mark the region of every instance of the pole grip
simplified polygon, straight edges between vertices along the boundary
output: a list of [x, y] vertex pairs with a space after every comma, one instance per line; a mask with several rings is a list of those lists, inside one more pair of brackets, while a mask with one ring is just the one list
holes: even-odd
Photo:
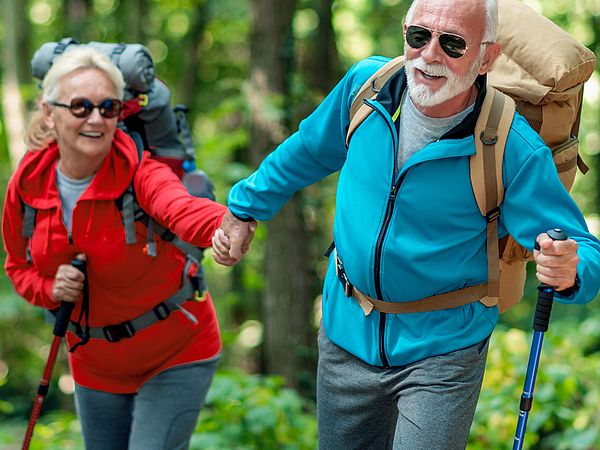
[[[553, 287], [542, 283], [538, 288], [538, 296], [535, 314], [533, 324], [534, 331], [546, 332], [548, 329], [550, 317], [552, 309], [554, 295], [554, 291]], [[553, 240], [567, 240], [568, 238], [567, 234], [557, 227], [546, 232], [549, 237]], [[536, 250], [540, 250], [540, 247], [536, 240], [534, 247]]]
[[[71, 314], [76, 304], [72, 302], [62, 302], [59, 310], [57, 314], [53, 332], [54, 335], [60, 337], [64, 337], [68, 326]], [[71, 265], [83, 273], [87, 278], [86, 267], [86, 261], [78, 259], [74, 259], [71, 261]]]
[[536, 331], [546, 332], [548, 329], [549, 322], [553, 304], [554, 291], [551, 287], [542, 284], [538, 288], [538, 296], [535, 314], [533, 324], [533, 329]]
[[73, 302], [62, 302], [59, 310], [57, 314], [53, 332], [54, 335], [58, 337], [64, 337], [68, 326], [70, 317], [75, 305]]

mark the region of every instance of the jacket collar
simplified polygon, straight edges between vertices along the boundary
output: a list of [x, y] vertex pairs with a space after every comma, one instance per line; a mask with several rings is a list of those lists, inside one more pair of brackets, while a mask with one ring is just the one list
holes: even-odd
[[[473, 111], [466, 116], [463, 121], [442, 136], [439, 140], [448, 139], [461, 139], [473, 135], [475, 127], [486, 93], [486, 85], [487, 75], [484, 74], [477, 77], [475, 81], [478, 92]], [[392, 75], [377, 95], [376, 99], [389, 113], [391, 117], [399, 106], [404, 91], [407, 87], [406, 73], [404, 66], [398, 71]]]
[[[57, 145], [54, 141], [44, 149], [37, 151], [29, 151], [24, 157], [14, 175], [18, 194], [23, 201], [34, 208], [43, 209], [56, 207], [59, 203], [59, 199], [56, 184], [56, 164], [59, 158], [59, 150]], [[79, 200], [113, 200], [119, 197], [131, 183], [138, 164], [137, 150], [134, 143], [128, 135], [121, 130], [117, 129], [111, 148], [87, 189], [81, 196]]]

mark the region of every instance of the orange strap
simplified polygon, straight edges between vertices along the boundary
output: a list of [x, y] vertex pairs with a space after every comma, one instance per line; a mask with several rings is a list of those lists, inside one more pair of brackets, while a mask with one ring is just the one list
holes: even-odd
[[351, 296], [360, 305], [366, 317], [374, 310], [384, 313], [391, 314], [404, 314], [433, 311], [454, 308], [478, 301], [487, 295], [488, 291], [487, 282], [477, 285], [442, 294], [436, 295], [413, 301], [394, 301], [392, 302], [379, 300], [366, 295], [361, 292], [349, 282], [344, 271], [342, 263], [335, 250], [334, 251], [336, 266], [336, 274], [343, 285], [347, 296]]

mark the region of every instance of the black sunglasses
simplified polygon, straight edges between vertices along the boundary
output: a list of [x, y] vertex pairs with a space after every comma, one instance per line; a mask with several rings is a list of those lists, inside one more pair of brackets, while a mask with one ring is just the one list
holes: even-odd
[[427, 45], [431, 40], [434, 34], [438, 34], [439, 43], [443, 51], [450, 57], [456, 59], [462, 57], [466, 52], [468, 48], [466, 41], [464, 38], [458, 35], [429, 29], [425, 27], [416, 25], [412, 25], [407, 27], [405, 34], [405, 38], [408, 45], [413, 48], [419, 49]]
[[97, 104], [92, 103], [88, 98], [73, 98], [69, 105], [52, 101], [48, 102], [51, 105], [69, 109], [72, 115], [78, 118], [84, 118], [89, 116], [96, 107], [103, 118], [111, 119], [117, 117], [118, 117], [122, 109], [122, 103], [120, 100], [107, 98]]

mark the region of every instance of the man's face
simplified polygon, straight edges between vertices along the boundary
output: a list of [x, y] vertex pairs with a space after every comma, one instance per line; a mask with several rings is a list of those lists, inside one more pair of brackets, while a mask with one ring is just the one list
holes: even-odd
[[[438, 107], [437, 115], [449, 115], [463, 110], [468, 100], [470, 88], [479, 73], [484, 73], [487, 69], [482, 69], [487, 50], [485, 45], [481, 45], [484, 29], [484, 6], [479, 0], [422, 0], [416, 9], [410, 23], [405, 24], [404, 31], [411, 25], [417, 25], [433, 31], [430, 40], [420, 48], [413, 48], [409, 44], [405, 44], [406, 69], [410, 95], [414, 103], [422, 107]], [[449, 33], [462, 37], [468, 47], [462, 56], [454, 58], [445, 52], [440, 42], [440, 33]], [[458, 105], [463, 107], [457, 109]]]

